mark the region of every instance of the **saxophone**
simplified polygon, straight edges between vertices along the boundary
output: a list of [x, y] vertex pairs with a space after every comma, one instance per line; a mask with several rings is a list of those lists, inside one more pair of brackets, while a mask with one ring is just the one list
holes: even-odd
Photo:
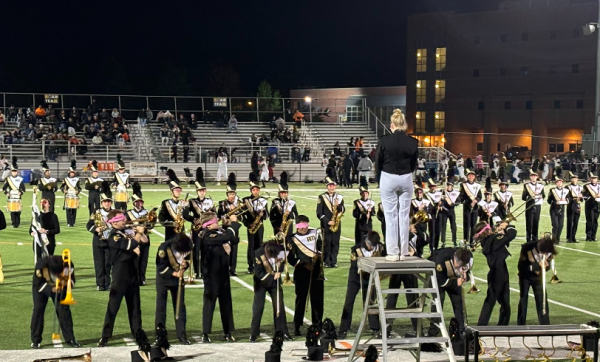
[[109, 228], [101, 212], [98, 209], [90, 218], [94, 220], [94, 224], [96, 228], [99, 228], [99, 233], [101, 237], [103, 235], [101, 234]]
[[179, 234], [184, 230], [184, 226], [185, 220], [183, 216], [183, 203], [187, 202], [188, 196], [189, 198], [189, 193], [187, 193], [184, 201], [183, 202], [179, 201], [177, 213], [174, 223], [174, 233]]
[[330, 231], [334, 233], [338, 231], [340, 226], [341, 219], [343, 216], [344, 212], [342, 211], [337, 211], [339, 204], [338, 198], [336, 196], [336, 199], [333, 205], [332, 212], [333, 210], [333, 217], [331, 221], [333, 221], [333, 225], [330, 226]]
[[[255, 219], [253, 223], [248, 227], [248, 232], [251, 234], [255, 234], [263, 223], [262, 217], [258, 215], [261, 213], [257, 214]], [[249, 209], [253, 206], [249, 204], [248, 209]]]
[[[292, 223], [292, 219], [289, 218], [290, 211], [286, 209], [284, 212], [282, 217], [282, 221], [279, 232], [278, 231], [277, 238], [281, 240], [283, 241], [281, 242], [285, 242], [285, 238], [288, 233], [290, 227]], [[282, 207], [285, 207], [285, 204], [282, 203]]]

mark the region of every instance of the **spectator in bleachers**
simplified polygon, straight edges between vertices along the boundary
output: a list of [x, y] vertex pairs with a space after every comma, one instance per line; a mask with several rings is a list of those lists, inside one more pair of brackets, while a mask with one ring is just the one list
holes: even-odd
[[4, 129], [6, 125], [5, 118], [5, 117], [2, 111], [0, 109], [0, 127], [1, 125]]
[[250, 161], [251, 165], [251, 169], [254, 174], [258, 176], [259, 172], [259, 159], [258, 152], [256, 151], [254, 151]]
[[151, 108], [146, 108], [146, 116], [148, 123], [150, 120], [151, 122], [154, 116], [153, 113], [150, 109]]
[[161, 109], [157, 114], [157, 119], [156, 117], [157, 122], [160, 122], [164, 123], [164, 121], [165, 111], [164, 113]]
[[17, 125], [17, 127], [20, 127], [21, 123], [25, 121], [25, 115], [22, 108], [19, 108], [16, 115], [16, 119], [15, 121]]
[[101, 113], [100, 111], [100, 117], [99, 117], [101, 121], [104, 121], [109, 119], [110, 117], [110, 115], [108, 111], [104, 108], [103, 108]]
[[180, 125], [186, 124], [187, 126], [187, 120], [184, 115], [183, 113], [179, 113], [179, 117], [177, 123], [177, 125], [182, 126]]
[[228, 132], [226, 133], [230, 133], [232, 130], [237, 132], [238, 130], [238, 121], [234, 113], [232, 116], [229, 120]]
[[111, 113], [111, 116], [115, 121], [118, 117], [119, 119], [120, 114], [118, 110], [115, 108], [114, 107]]
[[86, 110], [84, 108], [81, 113], [81, 115], [80, 119], [83, 124], [87, 124], [89, 121], [89, 116]]
[[16, 122], [16, 117], [17, 111], [13, 104], [12, 104], [6, 112], [8, 119], [9, 122]]
[[43, 109], [41, 105], [39, 105], [35, 111], [35, 115], [37, 120], [41, 122], [44, 119], [46, 115], [46, 111]]
[[250, 137], [249, 142], [252, 148], [258, 145], [258, 137], [257, 137], [254, 132]]
[[125, 141], [122, 133], [118, 133], [116, 136], [116, 142], [119, 148], [122, 149], [124, 148], [124, 145]]
[[147, 115], [145, 110], [143, 108], [138, 114], [138, 120], [141, 127], [145, 127], [148, 119], [147, 120]]
[[190, 116], [190, 127], [195, 130], [196, 130], [198, 125], [198, 121], [195, 116], [196, 115], [192, 113]]
[[298, 110], [296, 110], [296, 111], [293, 116], [293, 117], [296, 127], [301, 127], [302, 120], [304, 119], [304, 115]]
[[291, 153], [292, 163], [296, 162], [300, 163], [301, 161], [301, 155], [299, 147], [295, 146], [294, 145], [291, 149]]
[[97, 115], [98, 113], [99, 108], [97, 104], [96, 99], [92, 99], [92, 103], [88, 106], [88, 110], [89, 110], [92, 116]]
[[341, 147], [340, 149], [339, 141], [338, 141], [334, 144], [333, 148], [333, 152], [335, 156], [340, 157], [342, 156]]
[[25, 132], [25, 136], [28, 141], [34, 141], [36, 138], [36, 133], [34, 128], [32, 124], [29, 124], [29, 125]]
[[176, 163], [178, 162], [178, 137], [175, 137], [172, 144], [172, 155], [171, 160]]
[[161, 140], [161, 146], [165, 146], [168, 145], [169, 139], [169, 132], [167, 128], [166, 124], [161, 128], [160, 132]]
[[282, 117], [278, 117], [275, 123], [276, 127], [279, 132], [283, 132], [285, 127], [285, 122], [283, 118]]
[[94, 145], [99, 145], [103, 144], [103, 139], [100, 135], [99, 133], [96, 133], [92, 139], [93, 146]]

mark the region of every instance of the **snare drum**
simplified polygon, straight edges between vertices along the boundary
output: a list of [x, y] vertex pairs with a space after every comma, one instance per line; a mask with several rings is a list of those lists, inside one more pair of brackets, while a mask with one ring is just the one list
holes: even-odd
[[19, 199], [9, 199], [7, 203], [7, 207], [9, 212], [21, 212], [22, 210], [22, 201]]
[[65, 205], [67, 209], [77, 209], [79, 206], [80, 201], [79, 197], [73, 194], [67, 194], [65, 197]]
[[127, 202], [128, 198], [128, 192], [124, 191], [118, 191], [116, 192], [115, 201], [118, 202]]

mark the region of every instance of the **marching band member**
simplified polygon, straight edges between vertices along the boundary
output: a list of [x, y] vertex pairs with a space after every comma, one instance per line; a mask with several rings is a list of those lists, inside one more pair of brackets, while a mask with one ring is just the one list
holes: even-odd
[[577, 243], [576, 236], [581, 209], [580, 201], [583, 201], [583, 197], [582, 193], [583, 189], [578, 183], [578, 176], [573, 174], [573, 173], [569, 171], [571, 184], [568, 187], [569, 194], [568, 195], [567, 218], [567, 243]]
[[492, 161], [492, 165], [493, 179], [499, 179], [499, 171], [500, 165], [498, 157], [498, 155], [494, 153]]
[[88, 190], [88, 207], [90, 216], [98, 209], [100, 208], [100, 195], [101, 191], [100, 188], [104, 180], [99, 177], [97, 161], [93, 159], [91, 166], [92, 176], [87, 178], [85, 184], [85, 189]]
[[309, 218], [304, 215], [299, 215], [297, 219], [296, 229], [296, 233], [287, 239], [287, 248], [289, 252], [287, 259], [288, 264], [294, 267], [294, 273], [293, 278], [295, 285], [295, 289], [296, 297], [295, 301], [294, 326], [294, 335], [301, 336], [300, 327], [302, 326], [305, 313], [307, 306], [307, 300], [310, 292], [311, 315], [313, 325], [317, 325], [321, 323], [323, 318], [324, 302], [324, 278], [321, 274], [323, 262], [323, 257], [321, 253], [324, 242], [320, 233], [317, 229], [313, 229], [309, 227]]
[[378, 209], [376, 214], [377, 218], [380, 222], [382, 230], [382, 234], [384, 239], [384, 243], [385, 243], [386, 233], [386, 227], [385, 216], [382, 204], [382, 202], [381, 201], [378, 205]]
[[479, 208], [479, 222], [485, 222], [491, 224], [498, 221], [497, 211], [498, 203], [492, 200], [492, 192], [486, 191], [484, 192], [485, 200], [481, 200], [478, 204]]
[[[534, 296], [538, 318], [540, 325], [550, 325], [547, 297], [544, 293], [545, 286], [543, 286], [541, 274], [543, 273], [542, 268], [549, 271], [549, 264], [557, 253], [554, 240], [551, 233], [545, 233], [541, 239], [537, 240], [533, 240], [521, 245], [521, 249], [518, 264], [520, 295], [518, 310], [517, 325], [526, 325], [527, 308], [530, 286], [532, 289]], [[546, 309], [542, 309], [544, 304]], [[545, 264], [541, 264], [545, 260]]]
[[137, 336], [138, 332], [142, 327], [139, 281], [138, 260], [140, 253], [139, 245], [148, 242], [143, 225], [139, 225], [130, 230], [126, 225], [127, 219], [122, 210], [114, 209], [107, 214], [107, 222], [112, 227], [107, 241], [111, 256], [112, 274], [113, 279], [110, 288], [109, 299], [102, 332], [102, 336], [97, 347], [104, 347], [108, 345], [108, 340], [112, 337], [115, 320], [123, 298], [125, 296], [129, 318], [129, 323], [132, 335]]
[[372, 232], [372, 217], [375, 211], [375, 202], [369, 197], [370, 195], [368, 188], [368, 184], [364, 176], [360, 178], [360, 184], [359, 191], [361, 198], [354, 201], [353, 216], [356, 220], [354, 233], [355, 241], [355, 245], [362, 245], [364, 239], [371, 230]]
[[3, 188], [3, 192], [9, 197], [9, 201], [13, 200], [14, 204], [19, 203], [18, 211], [13, 211], [9, 209], [11, 216], [11, 220], [13, 228], [18, 228], [20, 225], [21, 205], [21, 198], [25, 191], [25, 185], [23, 182], [23, 178], [19, 176], [17, 163], [16, 162], [16, 157], [13, 157], [13, 162], [11, 166], [11, 175], [6, 178]]
[[272, 301], [275, 332], [281, 331], [285, 340], [293, 340], [289, 334], [287, 325], [283, 291], [281, 283], [283, 270], [286, 257], [284, 252], [278, 244], [276, 240], [267, 242], [256, 251], [255, 256], [255, 271], [253, 280], [254, 288], [254, 297], [252, 309], [252, 319], [250, 331], [250, 342], [254, 343], [260, 333], [260, 326], [264, 308], [266, 293], [269, 293]]
[[550, 215], [552, 227], [552, 234], [557, 242], [560, 242], [560, 237], [562, 233], [564, 223], [565, 213], [565, 207], [568, 203], [567, 198], [569, 193], [569, 189], [563, 188], [563, 180], [560, 178], [556, 178], [555, 182], [557, 187], [551, 189], [548, 196], [548, 202], [551, 206], [550, 207]]
[[[247, 256], [248, 268], [248, 273], [250, 274], [254, 273], [254, 257], [255, 251], [263, 244], [264, 226], [262, 221], [267, 219], [268, 213], [267, 206], [268, 200], [260, 196], [260, 187], [255, 175], [252, 171], [250, 174], [250, 183], [249, 181], [251, 195], [243, 198], [242, 201], [246, 206], [248, 210], [243, 219], [244, 224], [247, 228], [248, 244]], [[253, 227], [257, 231], [251, 232]]]
[[38, 188], [41, 192], [41, 196], [49, 201], [50, 205], [50, 211], [54, 212], [55, 202], [55, 192], [57, 191], [56, 178], [52, 177], [51, 176], [49, 167], [46, 161], [42, 161], [41, 163], [43, 175], [38, 184]]
[[[270, 211], [269, 216], [274, 231], [274, 235], [278, 235], [281, 230], [280, 230], [284, 214], [288, 212], [288, 220], [295, 220], [298, 214], [295, 201], [289, 198], [288, 177], [287, 172], [283, 171], [280, 176], [280, 182], [278, 188], [278, 197], [273, 200]], [[293, 233], [292, 227], [290, 226], [285, 236], [283, 234], [283, 240]]]
[[[55, 256], [47, 256], [39, 259], [35, 267], [32, 288], [34, 306], [31, 321], [31, 348], [36, 349], [41, 348], [42, 337], [44, 326], [44, 316], [49, 297], [55, 303], [54, 308], [58, 318], [61, 331], [67, 344], [76, 348], [81, 347], [74, 336], [72, 315], [69, 305], [59, 303], [65, 299], [66, 293], [65, 294], [70, 270], [71, 287], [75, 286], [75, 276], [72, 262], [69, 266], [64, 264], [62, 256], [57, 255]], [[59, 284], [63, 286], [57, 290], [56, 285], [57, 279], [60, 279]]]
[[463, 230], [465, 243], [471, 245], [473, 244], [473, 228], [477, 222], [478, 210], [477, 204], [482, 198], [481, 185], [475, 182], [475, 172], [471, 170], [467, 170], [467, 182], [461, 183], [460, 195], [463, 206]]
[[487, 260], [488, 265], [490, 269], [487, 278], [488, 286], [487, 293], [479, 318], [477, 325], [488, 325], [494, 307], [497, 301], [500, 306], [498, 325], [508, 325], [510, 320], [511, 311], [510, 304], [510, 297], [509, 274], [506, 260], [510, 255], [508, 249], [510, 242], [514, 240], [516, 236], [516, 231], [515, 227], [503, 221], [494, 229], [487, 222], [481, 221], [475, 227], [475, 241], [481, 244], [482, 251]]
[[[72, 159], [67, 178], [63, 178], [63, 182], [60, 188], [65, 195], [63, 207], [65, 210], [67, 222], [67, 227], [74, 227], [76, 221], [77, 209], [79, 201], [79, 194], [81, 190], [81, 186], [79, 184], [79, 179], [76, 175], [76, 161]], [[77, 199], [77, 207], [72, 208], [67, 205], [67, 198]]]
[[459, 153], [458, 157], [456, 161], [456, 165], [458, 172], [459, 181], [462, 182], [463, 182], [465, 178], [465, 175], [464, 170], [465, 172], [464, 166], [465, 162], [462, 153]]
[[331, 228], [334, 224], [334, 216], [345, 211], [343, 196], [335, 192], [336, 190], [336, 183], [332, 178], [326, 177], [327, 191], [318, 197], [316, 213], [324, 233], [324, 240], [325, 244], [324, 251], [324, 267], [337, 267], [337, 258], [339, 250], [339, 246], [341, 233], [341, 221], [338, 219], [339, 226], [336, 232], [331, 231]]
[[101, 208], [95, 211], [93, 216], [91, 217], [86, 226], [87, 230], [93, 234], [92, 246], [95, 272], [97, 291], [105, 291], [109, 289], [111, 279], [110, 275], [111, 265], [111, 260], [108, 245], [108, 238], [110, 233], [110, 229], [107, 223], [107, 218], [110, 211], [112, 211], [112, 194], [108, 182], [104, 181], [103, 192], [99, 198], [101, 199]]
[[[345, 339], [348, 332], [351, 326], [354, 303], [357, 295], [362, 288], [362, 300], [364, 305], [367, 297], [367, 290], [369, 282], [369, 274], [359, 271], [357, 261], [359, 257], [378, 257], [382, 256], [384, 252], [384, 248], [380, 241], [380, 237], [378, 233], [373, 231], [369, 231], [359, 244], [355, 244], [351, 249], [350, 262], [346, 295], [339, 328], [339, 332], [338, 339]], [[375, 333], [380, 330], [379, 316], [372, 314], [368, 316], [370, 329]]]
[[[126, 215], [129, 222], [136, 223], [136, 220], [147, 217], [149, 212], [148, 210], [144, 208], [144, 201], [142, 197], [141, 187], [138, 182], [133, 182], [132, 187], [133, 193], [131, 198], [133, 206], [133, 209], [127, 210]], [[140, 251], [138, 267], [139, 265], [140, 286], [146, 285], [146, 273], [149, 256], [150, 240], [149, 234], [150, 230], [146, 227], [144, 233], [148, 241], [139, 245]]]
[[442, 200], [441, 202], [442, 193], [439, 191], [437, 191], [437, 184], [430, 178], [428, 181], [429, 191], [425, 195], [430, 202], [429, 207], [428, 213], [430, 214], [429, 229], [430, 239], [430, 250], [437, 249], [439, 245], [440, 235], [439, 229], [440, 223], [440, 213], [442, 206]]
[[[197, 198], [193, 198], [189, 202], [188, 214], [185, 218], [189, 220], [191, 219], [194, 224], [199, 223], [200, 216], [205, 212], [215, 212], [215, 205], [212, 198], [206, 196], [206, 185], [204, 179], [203, 171], [201, 167], [198, 167], [196, 171], [196, 180], [195, 182]], [[200, 269], [202, 255], [201, 254], [202, 248], [198, 236], [198, 232], [194, 231], [192, 233], [193, 247], [192, 260], [194, 275], [194, 280], [200, 276]]]
[[586, 241], [596, 241], [596, 236], [598, 225], [600, 195], [600, 184], [596, 183], [599, 177], [590, 172], [590, 183], [586, 184], [583, 189], [583, 194], [585, 201], [586, 230]]
[[231, 245], [238, 237], [240, 225], [237, 221], [236, 215], [230, 215], [230, 225], [224, 225], [225, 229], [219, 228], [218, 219], [215, 213], [206, 212], [201, 216], [202, 230], [200, 237], [206, 251], [206, 255], [203, 259], [202, 272], [204, 279], [204, 289], [202, 323], [203, 334], [202, 343], [211, 343], [209, 335], [211, 333], [213, 316], [217, 300], [218, 298], [225, 341], [232, 342], [236, 341], [232, 334], [234, 326], [230, 278], [227, 272], [229, 268], [229, 254], [231, 250]]
[[[158, 218], [159, 222], [165, 226], [165, 240], [169, 240], [175, 238], [177, 235], [176, 230], [177, 222], [185, 223], [186, 219], [184, 218], [190, 213], [187, 210], [189, 206], [188, 201], [179, 199], [183, 190], [180, 185], [180, 181], [173, 170], [171, 169], [166, 171], [169, 178], [169, 186], [171, 193], [171, 198], [162, 201]], [[182, 227], [181, 232], [185, 229]]]
[[497, 210], [498, 215], [501, 220], [505, 220], [512, 207], [514, 206], [513, 193], [507, 190], [508, 183], [502, 180], [499, 184], [500, 190], [494, 193], [494, 200], [498, 203]]
[[127, 210], [127, 190], [130, 186], [129, 181], [129, 174], [125, 172], [126, 167], [124, 163], [121, 158], [121, 154], [117, 154], [118, 162], [118, 172], [115, 173], [113, 179], [112, 184], [116, 191], [115, 199], [117, 200], [115, 203], [115, 208], [123, 211]]
[[[50, 204], [49, 200], [42, 198], [40, 202], [41, 206], [39, 221], [39, 227], [35, 231], [31, 225], [29, 232], [33, 237], [36, 232], [46, 235], [47, 242], [46, 249], [49, 255], [53, 255], [56, 247], [56, 242], [55, 235], [60, 233], [60, 226], [57, 215], [50, 210]], [[36, 248], [38, 254], [38, 258], [42, 256], [42, 248]]]
[[449, 220], [452, 237], [453, 246], [456, 246], [457, 238], [457, 231], [455, 209], [459, 201], [460, 192], [453, 189], [454, 184], [451, 180], [446, 183], [446, 188], [443, 192], [441, 200], [442, 200], [442, 207], [440, 211], [440, 221], [439, 232], [442, 244], [441, 246], [443, 249], [446, 245], [446, 231], [447, 223]]
[[[226, 189], [226, 199], [219, 202], [219, 206], [217, 210], [217, 217], [222, 220], [225, 216], [225, 215], [237, 207], [241, 201], [237, 195], [236, 190], [237, 186], [235, 173], [231, 172], [228, 177]], [[231, 276], [237, 276], [236, 270], [237, 264], [237, 257], [239, 241], [239, 234], [236, 233], [234, 240], [231, 244], [231, 251], [229, 257], [229, 272]], [[203, 248], [201, 252], [205, 252]], [[241, 219], [241, 216], [237, 217]]]
[[423, 198], [423, 189], [417, 185], [414, 186], [415, 194], [415, 198], [412, 199], [411, 202], [410, 214], [413, 215], [420, 211], [424, 210], [427, 211], [429, 207], [430, 203], [430, 201], [426, 199]]
[[[192, 343], [187, 339], [186, 328], [186, 323], [187, 319], [185, 301], [185, 283], [183, 279], [185, 271], [189, 267], [190, 255], [192, 248], [192, 241], [184, 234], [180, 234], [177, 238], [165, 241], [159, 245], [156, 260], [156, 289], [157, 293], [156, 300], [155, 325], [156, 329], [161, 324], [166, 326], [167, 302], [169, 292], [170, 291], [175, 319], [177, 337], [182, 345], [189, 345]], [[179, 315], [176, 314], [179, 308]], [[178, 308], [177, 303], [180, 303]]]
[[446, 177], [448, 170], [449, 166], [449, 162], [448, 158], [444, 155], [440, 161], [438, 177], [438, 181], [443, 179]]
[[[467, 248], [445, 248], [435, 250], [428, 259], [436, 264], [436, 277], [439, 290], [439, 295], [442, 308], [447, 294], [451, 301], [455, 317], [459, 324], [461, 332], [464, 331], [464, 327], [463, 300], [461, 288], [468, 278], [467, 274], [473, 265], [473, 256], [471, 251]], [[436, 318], [432, 318], [428, 334], [430, 337], [439, 335], [440, 330], [435, 324], [441, 322]], [[436, 312], [436, 307], [432, 304], [432, 312]]]
[[227, 173], [227, 154], [223, 152], [220, 152], [217, 158], [218, 168], [216, 178], [217, 185], [219, 186], [222, 179], [226, 177]]
[[522, 196], [522, 200], [526, 202], [526, 208], [528, 208], [525, 214], [526, 216], [526, 238], [527, 242], [534, 240], [537, 240], [539, 222], [541, 211], [541, 206], [543, 203], [545, 196], [544, 188], [543, 184], [537, 182], [538, 174], [530, 169], [530, 182], [525, 184]]
[[417, 159], [417, 171], [416, 173], [418, 176], [425, 177], [426, 173], [427, 173], [426, 168], [426, 161], [423, 157], [422, 155], [419, 155]]

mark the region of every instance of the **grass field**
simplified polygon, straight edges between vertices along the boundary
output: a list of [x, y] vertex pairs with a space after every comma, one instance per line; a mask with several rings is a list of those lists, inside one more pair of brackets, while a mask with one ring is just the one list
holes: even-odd
[[[33, 271], [33, 253], [29, 234], [31, 190], [24, 195], [24, 209], [21, 226], [18, 230], [10, 227], [0, 233], [0, 250], [4, 265], [5, 283], [0, 285], [0, 314], [2, 318], [0, 325], [0, 349], [29, 349], [30, 341], [29, 327], [32, 309], [31, 282]], [[600, 319], [600, 262], [600, 243], [581, 242], [577, 244], [560, 243], [557, 264], [559, 276], [564, 282], [556, 285], [548, 284], [550, 320], [552, 324], [579, 323]], [[70, 248], [77, 271], [77, 286], [72, 293], [78, 304], [72, 306], [75, 334], [80, 343], [85, 346], [95, 346], [100, 336], [109, 293], [96, 291], [91, 246], [92, 236], [84, 227], [88, 219], [87, 208], [79, 208], [76, 228], [67, 228], [64, 210], [57, 210], [62, 229], [56, 240], [63, 244], [57, 246], [56, 255], [66, 248]], [[339, 325], [346, 288], [350, 248], [353, 244], [354, 221], [349, 210], [342, 223], [342, 236], [338, 268], [325, 270], [325, 316], [332, 318], [335, 324]], [[252, 276], [246, 273], [246, 244], [241, 242], [238, 255], [238, 278], [232, 281], [236, 338], [244, 342], [248, 340], [253, 293], [246, 285], [252, 285]], [[141, 288], [143, 326], [148, 331], [153, 331], [156, 293], [154, 286], [156, 249], [162, 239], [152, 233], [147, 285]], [[317, 195], [324, 191], [324, 185], [290, 184], [291, 197], [297, 201], [299, 212], [309, 216], [313, 227], [318, 226], [315, 212]], [[481, 294], [467, 294], [467, 308], [470, 322], [475, 324], [485, 296], [487, 268], [485, 258], [478, 251], [475, 256], [474, 271]], [[193, 288], [186, 292], [188, 337], [201, 335], [202, 288]], [[522, 218], [516, 222], [519, 237], [509, 247], [513, 257], [508, 259], [512, 288], [518, 288], [516, 267], [520, 244], [524, 243], [525, 226]], [[126, 307], [123, 303], [115, 325], [114, 336], [109, 345], [125, 345], [123, 338], [130, 338]], [[167, 186], [145, 185], [144, 197], [147, 208], [159, 205], [161, 200], [169, 197]], [[51, 346], [52, 320], [52, 309], [47, 307], [43, 346]], [[540, 232], [551, 231], [548, 207], [545, 203], [542, 212]], [[267, 311], [263, 316], [262, 332], [272, 336], [272, 319]], [[224, 187], [209, 186], [208, 195], [217, 200], [224, 199]], [[222, 338], [220, 319], [217, 315], [214, 320], [212, 339], [216, 342]], [[518, 293], [513, 291], [511, 295], [512, 315], [511, 324], [516, 324]], [[528, 324], [538, 324], [533, 299], [529, 299]], [[347, 206], [359, 195], [356, 189], [350, 190], [341, 188]], [[294, 288], [284, 288], [286, 305], [294, 309]], [[353, 332], [357, 328], [362, 304], [357, 297], [354, 313]], [[458, 238], [462, 238], [462, 209], [457, 210]], [[582, 213], [578, 235], [579, 240], [584, 239], [585, 218]], [[249, 195], [244, 183], [238, 187], [240, 197]], [[516, 185], [509, 188], [519, 196], [523, 186]], [[174, 318], [169, 314], [167, 328], [174, 329]], [[267, 190], [276, 197], [276, 185], [270, 184]], [[452, 312], [448, 300], [445, 308], [447, 317]], [[268, 223], [264, 235], [270, 235], [273, 231]], [[374, 189], [373, 197], [378, 203], [380, 194]], [[246, 229], [241, 230], [241, 240], [246, 241]], [[497, 319], [497, 307], [491, 321], [493, 325]], [[374, 229], [380, 231], [380, 224], [375, 220]], [[87, 205], [87, 198], [82, 195], [82, 204]], [[11, 216], [5, 212], [8, 223]], [[189, 188], [191, 198], [195, 192]], [[288, 314], [288, 323], [293, 319]], [[160, 226], [156, 231], [163, 232]]]

